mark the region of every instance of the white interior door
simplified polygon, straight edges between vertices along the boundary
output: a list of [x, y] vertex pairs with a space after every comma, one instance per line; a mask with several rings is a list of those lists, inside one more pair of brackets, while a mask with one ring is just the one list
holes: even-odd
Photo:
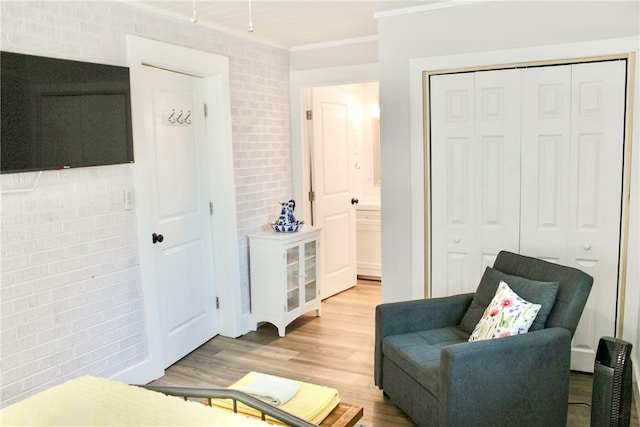
[[206, 171], [206, 157], [203, 88], [203, 79], [149, 67], [144, 67], [147, 105], [145, 111], [146, 134], [153, 136], [147, 141], [135, 141], [146, 145], [148, 164], [151, 207], [151, 222], [156, 237], [149, 236], [149, 243], [154, 245], [165, 367], [175, 362], [217, 334], [218, 330], [213, 273], [213, 261], [210, 228], [209, 196]]
[[356, 206], [351, 201], [357, 198], [354, 177], [355, 158], [354, 153], [357, 147], [359, 111], [360, 107], [360, 92], [356, 85], [314, 88], [312, 92], [313, 114], [313, 189], [315, 193], [314, 210], [314, 225], [321, 227], [321, 259], [320, 268], [321, 299], [326, 298], [356, 285], [357, 277], [356, 234]]
[[[622, 61], [607, 62], [472, 73], [431, 77], [431, 107], [432, 127], [431, 150], [432, 261], [430, 270], [432, 297], [474, 290], [485, 266], [493, 264], [492, 256], [502, 248], [578, 268], [594, 276], [594, 285], [573, 341], [572, 370], [592, 371], [596, 348], [600, 337], [615, 335], [621, 207], [626, 63]], [[503, 105], [512, 111], [510, 121], [491, 111], [500, 112]], [[456, 119], [451, 113], [459, 111], [459, 116], [476, 117], [472, 123]], [[476, 102], [459, 100], [474, 93]], [[476, 113], [467, 112], [460, 106], [473, 107]], [[468, 237], [479, 241], [463, 244]], [[518, 105], [510, 100], [510, 93], [514, 95]]]

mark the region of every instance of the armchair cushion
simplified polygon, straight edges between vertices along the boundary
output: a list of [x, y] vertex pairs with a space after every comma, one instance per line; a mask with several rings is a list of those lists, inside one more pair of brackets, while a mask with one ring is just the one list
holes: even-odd
[[404, 371], [414, 378], [417, 382], [435, 396], [439, 394], [441, 348], [451, 345], [466, 342], [469, 335], [457, 327], [446, 327], [437, 329], [421, 331], [398, 335], [389, 336], [383, 339], [382, 343], [383, 353]]
[[[382, 304], [376, 307], [374, 365], [374, 375], [375, 383], [381, 387], [383, 383], [383, 338], [391, 336], [400, 336], [418, 332], [457, 327], [470, 306], [473, 297], [472, 293], [444, 297]], [[463, 342], [468, 339], [469, 334], [460, 330]]]
[[546, 321], [554, 305], [559, 287], [559, 282], [549, 282], [532, 280], [522, 277], [510, 275], [490, 267], [486, 267], [485, 271], [469, 308], [461, 321], [460, 328], [470, 335], [474, 330], [494, 296], [501, 280], [506, 282], [513, 291], [529, 302], [542, 306], [529, 330], [530, 331], [545, 329]]

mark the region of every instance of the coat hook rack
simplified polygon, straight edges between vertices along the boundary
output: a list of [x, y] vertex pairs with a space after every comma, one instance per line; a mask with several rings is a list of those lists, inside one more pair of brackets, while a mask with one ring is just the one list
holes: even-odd
[[172, 109], [170, 114], [167, 118], [168, 124], [173, 125], [190, 125], [192, 122], [191, 115], [191, 111], [188, 109], [185, 115], [184, 110], [180, 109], [178, 114], [176, 113], [176, 109]]

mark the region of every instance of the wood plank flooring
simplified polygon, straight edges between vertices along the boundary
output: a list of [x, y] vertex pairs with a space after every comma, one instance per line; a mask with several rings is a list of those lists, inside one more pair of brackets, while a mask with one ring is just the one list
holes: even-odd
[[[380, 282], [360, 281], [356, 287], [323, 301], [321, 317], [315, 317], [314, 312], [306, 314], [288, 326], [284, 339], [278, 336], [276, 328], [266, 323], [256, 330], [236, 339], [217, 336], [167, 369], [165, 375], [152, 384], [200, 387], [226, 387], [251, 371], [256, 371], [336, 388], [345, 402], [354, 403], [364, 407], [363, 424], [373, 427], [398, 427], [415, 425], [373, 384], [374, 307], [381, 302]], [[591, 374], [572, 373], [570, 402], [591, 403]], [[590, 407], [583, 405], [570, 405], [568, 426], [575, 427], [590, 426]], [[638, 426], [635, 410], [631, 426]]]

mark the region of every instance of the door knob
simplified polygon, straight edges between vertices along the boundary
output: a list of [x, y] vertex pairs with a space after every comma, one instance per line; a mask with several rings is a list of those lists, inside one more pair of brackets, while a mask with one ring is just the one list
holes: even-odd
[[351, 200], [351, 204], [354, 205], [359, 203], [359, 200], [356, 198], [352, 198]]
[[163, 235], [161, 234], [152, 233], [152, 240], [153, 244], [160, 243], [162, 243], [164, 239]]

